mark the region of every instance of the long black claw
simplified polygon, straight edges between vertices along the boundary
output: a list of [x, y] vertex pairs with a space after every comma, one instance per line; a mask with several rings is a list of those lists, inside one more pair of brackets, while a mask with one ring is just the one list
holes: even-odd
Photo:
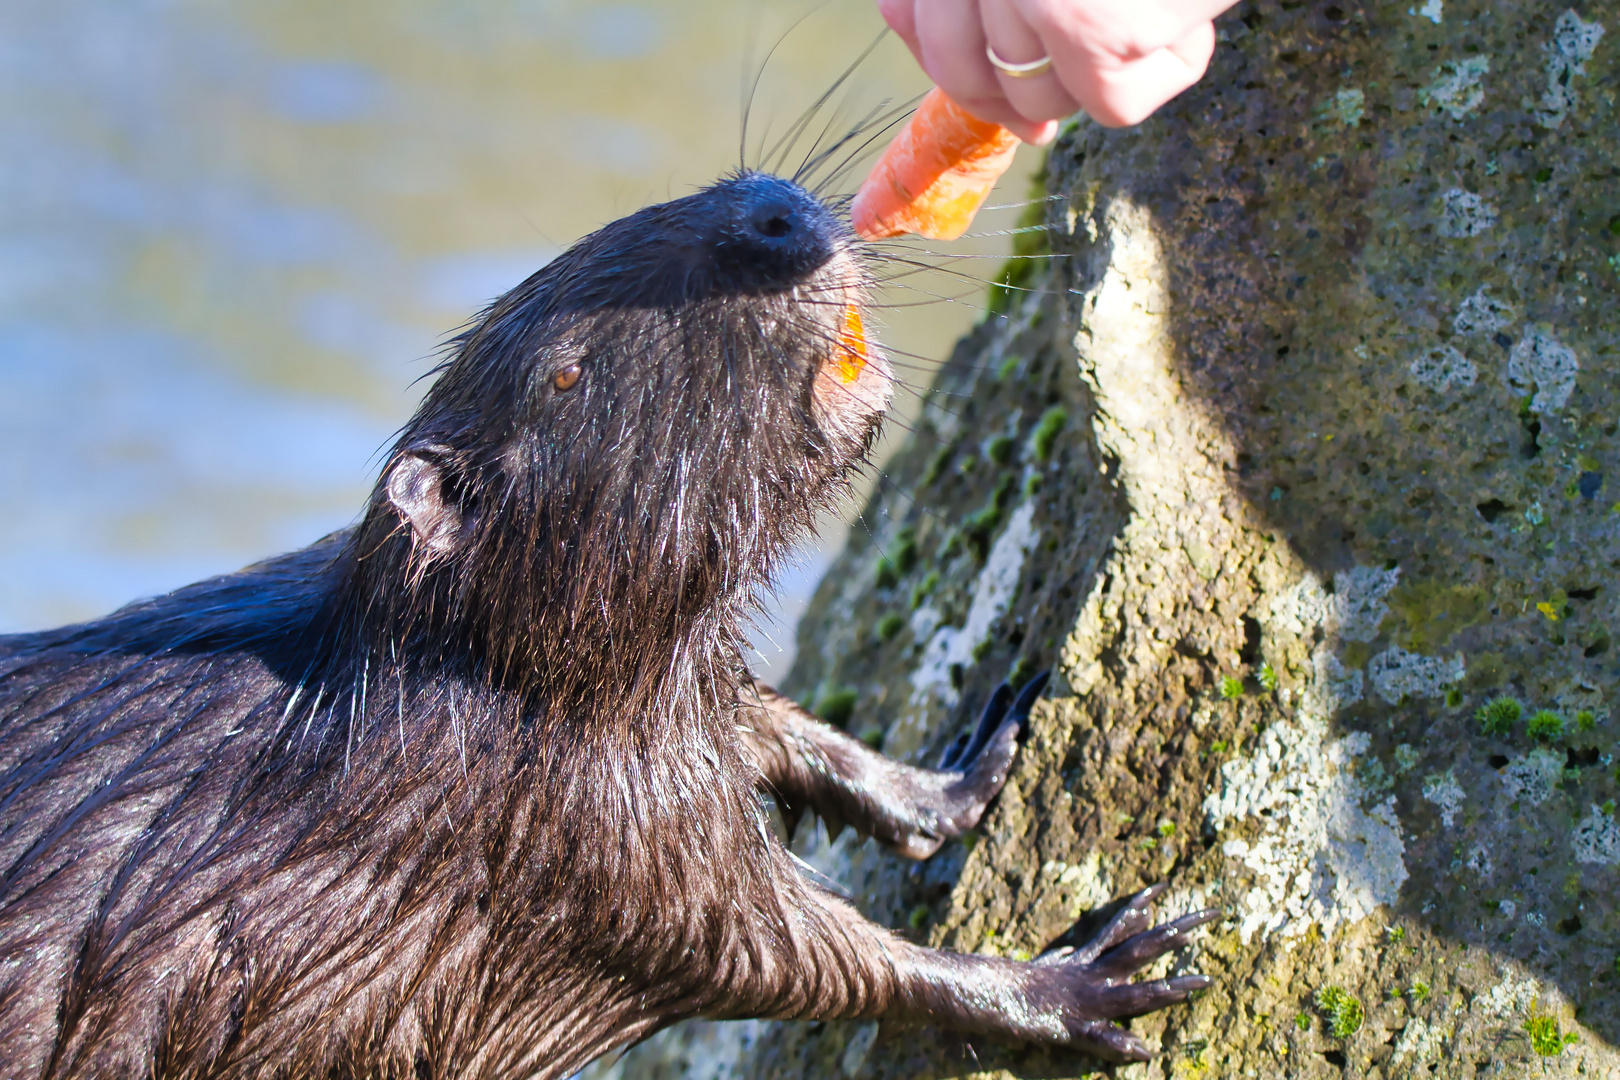
[[963, 768], [973, 760], [994, 731], [999, 727], [1013, 700], [1013, 691], [1007, 683], [1003, 681], [993, 692], [982, 711], [977, 725], [969, 741], [958, 750], [959, 740], [951, 748], [939, 766], [941, 771], [955, 771]]
[[1199, 975], [1157, 980], [1143, 983], [1128, 983], [1109, 989], [1105, 998], [1108, 1013], [1116, 1018], [1134, 1017], [1185, 1001], [1192, 992], [1206, 988], [1212, 981], [1209, 977]]
[[1078, 962], [1089, 963], [1095, 960], [1102, 954], [1130, 937], [1147, 928], [1151, 923], [1151, 905], [1167, 888], [1166, 883], [1158, 883], [1135, 894], [1112, 918], [1097, 935], [1078, 950], [1075, 955]]
[[1030, 712], [1044, 691], [1050, 679], [1051, 673], [1049, 668], [1038, 673], [1025, 683], [1009, 711], [1009, 717], [1018, 719], [1021, 726], [1020, 739], [1028, 731], [1027, 721]]
[[1094, 966], [1107, 977], [1123, 977], [1133, 972], [1164, 953], [1190, 945], [1189, 932], [1219, 917], [1218, 910], [1206, 909], [1135, 934], [1098, 957]]
[[1136, 1035], [1107, 1021], [1095, 1021], [1082, 1025], [1073, 1035], [1073, 1041], [1076, 1046], [1106, 1060], [1117, 1061], [1147, 1061], [1153, 1059], [1153, 1051]]
[[1028, 680], [1014, 697], [1010, 684], [1004, 681], [995, 690], [986, 704], [971, 736], [965, 740], [961, 737], [954, 741], [942, 759], [939, 767], [941, 771], [965, 771], [1007, 720], [1017, 720], [1020, 742], [1026, 731], [1029, 712], [1044, 690], [1050, 677], [1050, 670], [1044, 670]]

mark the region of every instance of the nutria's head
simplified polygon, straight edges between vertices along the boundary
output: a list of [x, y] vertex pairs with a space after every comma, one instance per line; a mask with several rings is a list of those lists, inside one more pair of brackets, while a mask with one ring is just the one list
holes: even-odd
[[464, 334], [390, 456], [356, 540], [358, 604], [387, 621], [390, 636], [413, 632], [476, 653], [491, 674], [528, 680], [576, 664], [604, 676], [600, 651], [659, 650], [695, 619], [742, 601], [836, 494], [870, 447], [889, 396], [890, 370], [862, 335], [860, 312], [867, 285], [848, 227], [807, 191], [775, 176], [746, 172], [688, 197], [639, 211], [585, 238], [487, 309]]

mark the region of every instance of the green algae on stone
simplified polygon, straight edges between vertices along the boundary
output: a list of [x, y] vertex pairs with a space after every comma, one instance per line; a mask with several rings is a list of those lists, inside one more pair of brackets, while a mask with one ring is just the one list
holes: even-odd
[[1036, 425], [1031, 437], [1032, 455], [1037, 462], [1044, 463], [1050, 459], [1053, 445], [1058, 435], [1062, 432], [1068, 421], [1068, 412], [1062, 406], [1051, 406], [1044, 411]]
[[1527, 722], [1527, 732], [1531, 738], [1544, 742], [1555, 741], [1563, 737], [1564, 729], [1564, 718], [1553, 710], [1541, 709], [1531, 714]]
[[1523, 707], [1516, 698], [1503, 696], [1494, 699], [1481, 706], [1476, 712], [1475, 717], [1479, 724], [1482, 733], [1498, 737], [1509, 735], [1523, 714]]
[[887, 552], [879, 561], [875, 570], [875, 580], [879, 587], [892, 588], [916, 567], [918, 560], [916, 530], [908, 525], [897, 532]]
[[1527, 1019], [1524, 1024], [1524, 1030], [1535, 1053], [1543, 1057], [1555, 1057], [1562, 1054], [1566, 1047], [1579, 1041], [1578, 1036], [1573, 1033], [1565, 1033], [1561, 1032], [1557, 1019], [1549, 1015], [1536, 1015]]
[[1330, 985], [1320, 988], [1313, 999], [1327, 1022], [1329, 1031], [1334, 1038], [1342, 1040], [1347, 1039], [1361, 1029], [1365, 1018], [1365, 1012], [1360, 1000], [1338, 986]]
[[851, 718], [859, 695], [857, 690], [852, 687], [827, 688], [815, 700], [813, 711], [822, 719], [835, 727], [845, 727]]
[[909, 599], [910, 607], [914, 610], [919, 607], [937, 587], [941, 579], [939, 571], [931, 569], [920, 582], [913, 586]]

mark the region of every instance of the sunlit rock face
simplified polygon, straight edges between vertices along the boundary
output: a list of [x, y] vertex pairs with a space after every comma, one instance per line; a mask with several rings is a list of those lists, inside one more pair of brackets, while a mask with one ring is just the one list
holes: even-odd
[[[1045, 218], [1051, 255], [1027, 293], [964, 342], [935, 385], [938, 394], [807, 615], [790, 689], [806, 702], [854, 693], [848, 725], [922, 761], [940, 750], [1004, 673], [1050, 665], [1059, 673], [1011, 780], [975, 838], [915, 868], [851, 837], [801, 836], [800, 846], [897, 932], [953, 949], [1033, 956], [1084, 913], [1151, 881], [1168, 880], [1172, 908], [1218, 904], [1226, 914], [1177, 966], [1216, 977], [1201, 999], [1132, 1023], [1165, 1054], [1131, 1076], [1578, 1076], [1620, 1071], [1620, 886], [1613, 574], [1620, 552], [1620, 388], [1611, 377], [1617, 277], [1615, 39], [1596, 10], [1431, 2], [1423, 5], [1246, 7], [1227, 17], [1211, 76], [1136, 131], [1071, 126], [1052, 151]], [[785, 1024], [726, 1051], [737, 1076], [1088, 1076], [1099, 1063], [882, 1025]], [[707, 1028], [657, 1039], [615, 1065], [623, 1077], [704, 1075]], [[974, 604], [1016, 548], [1018, 586], [982, 631]], [[1051, 406], [1066, 410], [1062, 437], [1038, 460], [1029, 433]], [[905, 573], [883, 565], [896, 546], [914, 548]]]

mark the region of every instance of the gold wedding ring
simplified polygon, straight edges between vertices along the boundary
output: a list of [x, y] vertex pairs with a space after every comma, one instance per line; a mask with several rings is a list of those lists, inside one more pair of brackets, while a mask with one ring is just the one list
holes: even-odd
[[1050, 56], [1043, 56], [1039, 59], [1023, 63], [1010, 63], [999, 56], [988, 42], [985, 47], [986, 56], [992, 65], [998, 70], [1013, 78], [1030, 78], [1045, 74], [1051, 69], [1052, 63]]

